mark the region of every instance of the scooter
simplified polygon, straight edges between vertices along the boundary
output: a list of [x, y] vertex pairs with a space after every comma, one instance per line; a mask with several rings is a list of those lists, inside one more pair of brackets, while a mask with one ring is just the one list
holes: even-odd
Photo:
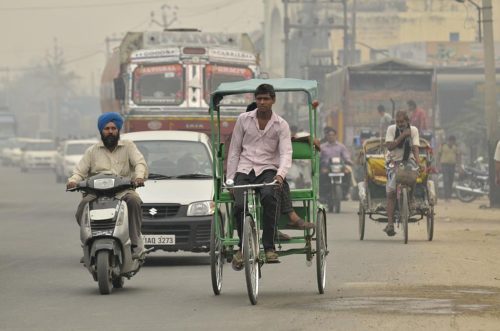
[[125, 201], [115, 197], [116, 194], [133, 187], [134, 183], [128, 178], [120, 177], [112, 174], [104, 173], [90, 177], [79, 183], [75, 188], [68, 191], [80, 191], [98, 197], [86, 205], [82, 216], [80, 228], [80, 235], [83, 251], [83, 261], [85, 266], [97, 282], [101, 294], [110, 294], [113, 288], [123, 288], [125, 278], [129, 279], [138, 272], [145, 260], [145, 253], [137, 259], [132, 258], [131, 242], [129, 236], [129, 226], [127, 205]]

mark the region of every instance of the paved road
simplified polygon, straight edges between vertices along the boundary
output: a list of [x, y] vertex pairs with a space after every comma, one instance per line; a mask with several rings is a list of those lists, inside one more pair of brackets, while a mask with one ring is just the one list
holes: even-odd
[[307, 268], [303, 256], [284, 257], [279, 265], [264, 266], [258, 306], [251, 306], [247, 297], [243, 273], [233, 271], [226, 265], [222, 296], [215, 297], [211, 289], [208, 255], [202, 254], [178, 254], [155, 253], [150, 255], [146, 265], [137, 276], [125, 283], [125, 287], [108, 296], [99, 295], [96, 283], [78, 261], [80, 256], [79, 235], [73, 216], [80, 195], [65, 192], [63, 184], [55, 184], [54, 176], [47, 172], [21, 174], [16, 168], [0, 168], [2, 179], [0, 194], [0, 330], [242, 330], [302, 330], [308, 328], [319, 330], [480, 330], [498, 330], [500, 323], [500, 268], [497, 262], [500, 255], [500, 225], [494, 222], [477, 224], [477, 231], [465, 220], [455, 222], [448, 219], [436, 225], [436, 241], [426, 242], [425, 224], [411, 225], [409, 245], [403, 245], [400, 234], [389, 240], [381, 230], [382, 224], [367, 223], [366, 241], [360, 242], [357, 238], [356, 203], [347, 202], [341, 215], [328, 214], [328, 241], [332, 252], [329, 256], [326, 295], [317, 294], [315, 267]]

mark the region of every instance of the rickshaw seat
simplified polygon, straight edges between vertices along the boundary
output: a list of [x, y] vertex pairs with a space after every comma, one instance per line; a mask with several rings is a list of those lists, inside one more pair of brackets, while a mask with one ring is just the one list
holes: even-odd
[[368, 179], [373, 181], [378, 184], [385, 184], [387, 181], [387, 177], [385, 167], [385, 158], [378, 156], [368, 157], [366, 160], [367, 165], [366, 170]]
[[292, 141], [292, 151], [293, 151], [292, 155], [292, 159], [311, 159], [313, 158], [313, 154], [312, 149], [309, 143], [310, 142], [300, 141]]
[[220, 193], [219, 200], [221, 202], [232, 202], [233, 200], [233, 198], [229, 191], [224, 191]]
[[[377, 156], [378, 157], [368, 157], [366, 161], [367, 163], [367, 177], [371, 180], [378, 184], [386, 184], [387, 180], [385, 165], [385, 159]], [[426, 173], [421, 173], [417, 178], [416, 184], [424, 183], [427, 176]], [[425, 163], [425, 158], [421, 158], [421, 163]]]
[[311, 189], [291, 189], [290, 192], [290, 199], [293, 200], [303, 200], [312, 199], [313, 197], [313, 193]]

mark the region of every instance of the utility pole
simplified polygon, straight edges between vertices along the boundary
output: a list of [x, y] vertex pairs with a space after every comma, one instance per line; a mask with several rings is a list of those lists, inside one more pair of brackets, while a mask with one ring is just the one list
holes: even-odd
[[352, 23], [350, 43], [350, 62], [351, 64], [355, 64], [357, 63], [356, 58], [356, 15], [357, 5], [356, 0], [353, 0], [352, 7], [352, 14], [351, 19]]
[[489, 159], [490, 199], [490, 207], [500, 207], [500, 190], [495, 184], [495, 163], [494, 158], [495, 149], [498, 138], [498, 118], [496, 98], [496, 75], [495, 64], [494, 43], [493, 28], [492, 5], [492, 0], [483, 0], [482, 3], [484, 40], [483, 38], [484, 56], [485, 86], [484, 92], [485, 94], [485, 115], [487, 130], [488, 151]]
[[344, 67], [348, 65], [349, 63], [349, 57], [351, 56], [348, 56], [349, 51], [348, 47], [349, 43], [348, 39], [348, 35], [347, 14], [347, 0], [342, 0], [343, 10], [343, 22], [344, 20], [343, 29], [343, 59], [342, 63]]
[[[301, 30], [326, 29], [332, 30], [337, 29], [343, 29], [343, 66], [347, 65], [349, 51], [348, 47], [349, 43], [347, 17], [347, 0], [282, 0], [284, 7], [284, 67], [284, 76], [289, 77], [289, 68], [291, 64], [289, 63], [290, 55], [289, 57], [290, 49], [290, 31], [293, 29]], [[334, 22], [330, 23], [313, 25], [301, 24], [291, 24], [289, 14], [288, 16], [289, 4], [311, 4], [320, 5], [341, 4], [343, 7], [343, 24], [337, 24]]]
[[[54, 75], [53, 92], [53, 99], [51, 104], [53, 105], [52, 116], [52, 122], [53, 124], [52, 129], [54, 133], [54, 138], [60, 138], [60, 133], [61, 101], [60, 90], [62, 87], [62, 76], [63, 52], [58, 45], [57, 38], [54, 38], [53, 54], [48, 56], [49, 72], [50, 74]], [[50, 120], [49, 125], [50, 127]]]

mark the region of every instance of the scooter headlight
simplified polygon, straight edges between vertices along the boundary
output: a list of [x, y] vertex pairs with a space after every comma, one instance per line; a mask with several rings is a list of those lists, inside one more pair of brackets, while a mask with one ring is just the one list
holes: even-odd
[[338, 173], [342, 172], [342, 166], [340, 165], [332, 165], [331, 167], [331, 171], [334, 172]]
[[89, 210], [89, 206], [87, 203], [86, 206], [84, 208], [83, 215], [82, 213], [81, 220], [81, 225], [86, 228], [90, 228], [90, 219]]
[[95, 189], [109, 189], [114, 187], [115, 181], [113, 178], [100, 178], [102, 179], [98, 179], [94, 180], [93, 184]]
[[187, 215], [188, 216], [202, 216], [213, 215], [215, 210], [215, 205], [213, 201], [199, 201], [201, 202], [196, 202], [192, 203], [188, 206]]

